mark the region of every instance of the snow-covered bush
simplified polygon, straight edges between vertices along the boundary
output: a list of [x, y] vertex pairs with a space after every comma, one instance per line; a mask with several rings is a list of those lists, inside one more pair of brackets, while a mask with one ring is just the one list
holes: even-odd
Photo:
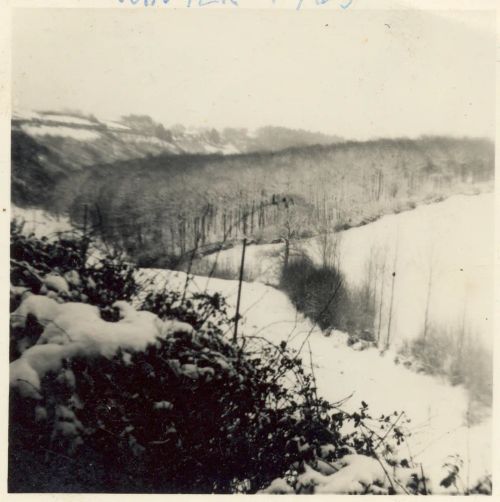
[[27, 286], [35, 293], [53, 291], [65, 301], [84, 301], [100, 307], [108, 307], [118, 300], [130, 300], [139, 290], [134, 278], [135, 266], [123, 259], [121, 255], [109, 252], [103, 253], [98, 257], [89, 256], [90, 238], [77, 235], [61, 236], [55, 239], [37, 238], [32, 234], [26, 235], [23, 231], [23, 225], [14, 221], [11, 225], [11, 283], [16, 286]]
[[[200, 331], [190, 333], [179, 331], [150, 345], [143, 351], [119, 350], [112, 358], [94, 354], [77, 354], [65, 360], [57, 371], [48, 372], [41, 382], [39, 397], [26, 398], [14, 391], [11, 400], [11, 488], [16, 492], [29, 475], [35, 489], [42, 491], [68, 490], [61, 477], [60, 458], [69, 458], [85, 487], [82, 491], [207, 492], [233, 492], [243, 485], [251, 492], [263, 489], [275, 479], [287, 476], [294, 468], [298, 473], [289, 482], [290, 489], [300, 493], [311, 493], [319, 484], [305, 480], [312, 468], [331, 484], [330, 476], [350, 463], [338, 464], [347, 455], [370, 457], [373, 463], [382, 431], [375, 432], [370, 423], [386, 424], [389, 442], [401, 434], [397, 428], [390, 429], [390, 420], [371, 420], [365, 407], [353, 416], [338, 411], [330, 404], [316, 396], [314, 380], [286, 347], [267, 345], [251, 356], [227, 341], [219, 334]], [[295, 376], [295, 385], [286, 388], [282, 381]], [[347, 421], [352, 432], [341, 432]], [[386, 449], [384, 444], [379, 450], [381, 457]], [[343, 476], [345, 484], [349, 477], [346, 472]], [[385, 485], [385, 494], [392, 491]]]
[[[329, 403], [317, 395], [314, 374], [306, 368], [300, 356], [283, 342], [276, 346], [263, 338], [242, 336], [234, 343], [227, 338], [232, 326], [221, 295], [171, 293], [168, 289], [145, 295], [138, 311], [126, 302], [137, 288], [124, 263], [110, 272], [105, 261], [98, 273], [81, 263], [78, 269], [58, 265], [56, 272], [65, 278], [70, 293], [33, 287], [31, 296], [16, 288], [13, 293], [21, 295], [16, 315], [24, 314], [30, 322], [17, 324], [12, 332], [27, 336], [36, 324], [45, 324], [31, 335], [34, 345], [21, 348], [20, 354], [11, 364], [11, 381], [9, 435], [9, 491], [66, 492], [183, 492], [224, 493], [264, 491], [270, 493], [428, 493], [430, 487], [409, 460], [395, 458], [396, 447], [404, 440], [403, 413], [372, 418], [365, 402], [357, 413], [344, 413], [340, 403]], [[13, 276], [14, 288], [28, 287], [24, 270], [41, 281], [55, 271], [46, 265], [54, 248], [30, 238], [16, 240], [18, 275]], [[101, 318], [112, 300], [117, 311], [114, 322]], [[95, 302], [79, 288], [88, 287], [91, 278], [96, 284]], [[28, 260], [22, 242], [35, 254], [41, 247], [47, 255]]]

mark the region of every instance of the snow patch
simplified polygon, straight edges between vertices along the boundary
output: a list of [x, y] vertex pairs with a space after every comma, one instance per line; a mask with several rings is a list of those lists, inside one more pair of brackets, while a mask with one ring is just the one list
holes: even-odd
[[34, 111], [26, 110], [17, 110], [12, 112], [12, 117], [13, 119], [24, 120], [42, 120], [42, 115]]
[[80, 141], [90, 141], [99, 139], [102, 136], [98, 132], [86, 129], [75, 128], [60, 126], [52, 126], [42, 125], [38, 126], [34, 125], [23, 124], [21, 127], [23, 131], [32, 136], [47, 136], [71, 138]]
[[69, 295], [69, 287], [68, 283], [65, 278], [55, 273], [51, 273], [46, 275], [43, 279], [43, 283], [46, 289], [55, 291], [55, 292], [64, 294]]
[[335, 473], [322, 478], [316, 477], [316, 481], [321, 481], [315, 489], [315, 493], [322, 494], [332, 493], [341, 494], [364, 494], [367, 487], [376, 484], [383, 488], [387, 482], [387, 478], [381, 464], [381, 462], [374, 458], [361, 455], [347, 455], [342, 458], [341, 462], [343, 466]]
[[20, 358], [10, 364], [10, 381], [12, 386], [18, 387], [22, 395], [37, 398], [40, 387], [40, 379], [49, 371], [56, 371], [61, 368], [63, 360], [78, 355], [100, 355], [111, 358], [120, 348], [140, 352], [159, 338], [165, 338], [177, 332], [194, 333], [193, 328], [188, 324], [175, 321], [163, 321], [151, 312], [137, 311], [125, 302], [118, 302], [114, 305], [120, 310], [122, 320], [114, 323], [101, 320], [98, 307], [82, 303], [59, 303], [47, 297], [38, 295], [31, 295], [24, 299], [16, 311], [11, 314], [11, 326], [24, 326], [28, 314], [33, 315], [45, 328], [36, 344], [24, 351]]
[[41, 115], [41, 119], [46, 121], [55, 122], [78, 125], [95, 126], [97, 123], [86, 119], [69, 115], [45, 114]]
[[281, 478], [275, 478], [272, 482], [267, 488], [258, 492], [260, 494], [293, 494], [295, 493], [292, 487], [287, 483], [285, 479]]
[[74, 228], [66, 216], [56, 216], [41, 209], [31, 209], [21, 208], [15, 205], [11, 205], [11, 218], [16, 219], [24, 223], [23, 232], [28, 234], [32, 233], [39, 238], [45, 236], [49, 237], [58, 233], [74, 231]]
[[220, 148], [210, 144], [204, 144], [203, 147], [205, 153], [210, 153], [208, 154], [215, 153], [220, 153]]
[[229, 144], [222, 145], [221, 148], [221, 152], [225, 155], [237, 154], [241, 153], [240, 151], [234, 144], [228, 143]]
[[115, 121], [101, 121], [108, 129], [120, 131], [130, 131], [130, 127], [126, 126], [125, 125]]

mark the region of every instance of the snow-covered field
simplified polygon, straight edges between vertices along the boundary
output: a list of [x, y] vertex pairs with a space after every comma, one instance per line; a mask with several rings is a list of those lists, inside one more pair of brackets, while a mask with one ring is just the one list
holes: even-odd
[[[416, 336], [423, 330], [427, 298], [429, 292], [429, 324], [437, 329], [461, 330], [463, 324], [470, 335], [479, 337], [490, 346], [492, 339], [492, 323], [494, 276], [493, 272], [494, 194], [484, 194], [474, 196], [456, 195], [442, 202], [418, 207], [414, 210], [386, 216], [373, 223], [339, 233], [339, 263], [349, 285], [360, 285], [367, 279], [370, 258], [373, 270], [378, 269], [376, 282], [378, 295], [383, 283], [382, 334], [386, 331], [389, 311], [392, 273], [396, 272], [392, 313], [391, 338], [397, 343]], [[246, 256], [246, 267], [251, 270], [256, 281], [277, 285], [279, 274], [279, 252], [281, 244], [248, 246]], [[241, 245], [221, 252], [217, 260], [230, 265], [232, 269], [237, 270], [241, 259]], [[318, 245], [314, 238], [302, 242], [301, 246], [316, 262], [321, 260]], [[207, 260], [216, 259], [212, 254]]]
[[45, 136], [64, 137], [82, 141], [88, 141], [98, 139], [101, 135], [96, 131], [82, 128], [58, 126], [40, 125], [33, 125], [23, 124], [21, 127], [23, 131], [32, 136]]
[[105, 125], [108, 129], [122, 131], [129, 131], [130, 127], [124, 125], [119, 123], [119, 122], [111, 120], [100, 120], [101, 123]]
[[94, 126], [95, 122], [82, 118], [69, 115], [48, 114], [44, 114], [43, 117], [44, 120], [54, 122], [78, 125]]
[[113, 134], [114, 140], [141, 147], [145, 145], [153, 145], [166, 152], [175, 153], [187, 152], [205, 154], [219, 154], [228, 155], [240, 153], [238, 148], [232, 143], [224, 142], [220, 143], [207, 140], [205, 136], [206, 130], [200, 129], [187, 129], [183, 134], [175, 135], [173, 141], [166, 141], [149, 132], [145, 132], [136, 127], [131, 127], [121, 122], [120, 118], [101, 117], [91, 120], [69, 114], [56, 114], [22, 110], [15, 110], [12, 116], [13, 120], [21, 122], [15, 125], [28, 135], [35, 137], [47, 137], [66, 138], [83, 142], [90, 142], [100, 140], [110, 140], [110, 135], [102, 131], [103, 127]]
[[[460, 329], [463, 321], [472, 335], [477, 335], [487, 342], [492, 341], [492, 327], [494, 276], [493, 270], [494, 204], [493, 194], [484, 194], [477, 196], [454, 196], [441, 203], [421, 206], [414, 210], [395, 215], [387, 216], [374, 223], [343, 232], [340, 261], [348, 281], [357, 285], [363, 282], [372, 249], [379, 256], [375, 258], [379, 266], [387, 255], [385, 279], [385, 288], [388, 292], [392, 271], [396, 271], [393, 312], [393, 326], [396, 340], [415, 337], [423, 328], [427, 298], [429, 292], [429, 322], [439, 328]], [[388, 301], [384, 306], [383, 326], [387, 321]], [[397, 254], [394, 270], [392, 266], [395, 252]]]
[[[362, 400], [367, 401], [374, 416], [395, 411], [405, 411], [406, 416], [412, 420], [407, 429], [413, 434], [402, 447], [401, 454], [423, 464], [426, 476], [430, 476], [435, 491], [443, 490], [438, 483], [446, 475], [442, 467], [448, 456], [459, 454], [464, 462], [463, 479], [473, 482], [491, 471], [491, 418], [485, 417], [481, 423], [467, 427], [466, 418], [469, 404], [467, 394], [461, 386], [453, 387], [436, 378], [412, 372], [394, 362], [394, 353], [388, 351], [382, 358], [376, 349], [368, 349], [360, 352], [346, 346], [344, 333], [335, 332], [328, 337], [295, 310], [285, 294], [271, 286], [255, 282], [243, 285], [241, 312], [244, 316], [241, 326], [241, 333], [262, 336], [274, 342], [285, 340], [298, 349], [306, 339], [310, 342], [320, 394], [331, 401], [337, 401], [354, 393], [353, 397], [344, 404], [345, 411], [358, 410]], [[221, 292], [226, 298], [231, 308], [235, 307], [238, 282], [234, 281], [196, 277], [188, 284], [191, 291]], [[182, 289], [187, 281], [185, 273], [150, 269], [142, 269], [140, 276], [145, 282], [149, 280], [155, 281], [151, 287], [162, 287], [165, 283], [170, 288]]]

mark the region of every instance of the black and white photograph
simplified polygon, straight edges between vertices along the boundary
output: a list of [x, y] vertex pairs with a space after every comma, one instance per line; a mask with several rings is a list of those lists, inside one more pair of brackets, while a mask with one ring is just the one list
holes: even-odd
[[84, 494], [491, 495], [495, 492], [494, 368], [495, 294], [495, 177], [497, 26], [496, 2], [323, 0], [43, 0], [14, 0], [2, 7], [7, 23], [9, 85], [2, 88], [2, 216], [5, 264], [3, 307], [5, 371], [5, 490], [8, 494]]

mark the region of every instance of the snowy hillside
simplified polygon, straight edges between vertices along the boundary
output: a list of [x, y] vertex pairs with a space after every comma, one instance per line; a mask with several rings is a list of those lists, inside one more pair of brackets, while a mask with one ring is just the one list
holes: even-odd
[[[471, 423], [468, 396], [462, 386], [452, 387], [440, 379], [416, 373], [394, 363], [394, 353], [388, 352], [381, 358], [377, 349], [356, 350], [345, 345], [347, 336], [339, 331], [326, 336], [316, 327], [297, 313], [285, 294], [272, 287], [255, 282], [243, 284], [241, 313], [243, 313], [242, 331], [247, 335], [262, 336], [278, 344], [282, 339], [298, 349], [303, 346], [302, 355], [306, 360], [308, 348], [304, 343], [310, 343], [320, 394], [331, 401], [338, 401], [352, 395], [342, 407], [350, 411], [356, 410], [364, 398], [376, 415], [392, 410], [402, 410], [411, 421], [405, 428], [412, 435], [401, 448], [402, 452], [425, 466], [425, 474], [431, 478], [433, 488], [438, 493], [446, 490], [438, 484], [444, 476], [443, 464], [453, 455], [460, 455], [464, 461], [468, 480], [476, 480], [491, 471], [491, 419], [487, 412], [480, 423]], [[238, 282], [196, 276], [189, 284], [189, 289], [194, 292], [221, 292], [235, 309]], [[145, 284], [153, 280], [152, 288], [165, 285], [182, 290], [187, 281], [184, 273], [149, 269], [143, 269], [139, 276]]]
[[[339, 243], [335, 257], [350, 286], [360, 286], [367, 280], [371, 261], [373, 270], [378, 269], [377, 292], [384, 288], [385, 296], [382, 306], [382, 333], [386, 332], [390, 303], [392, 272], [396, 272], [392, 318], [395, 344], [417, 336], [423, 327], [428, 293], [430, 306], [428, 314], [432, 324], [438, 328], [459, 330], [465, 322], [466, 329], [490, 346], [492, 342], [493, 256], [493, 239], [494, 197], [492, 193], [474, 196], [458, 195], [439, 203], [420, 206], [413, 210], [383, 217], [373, 223], [338, 233], [333, 239]], [[246, 267], [253, 280], [269, 284], [278, 285], [283, 244], [249, 245], [246, 251]], [[241, 245], [204, 258], [210, 265], [215, 261], [229, 269], [237, 271], [241, 258]], [[297, 242], [296, 247], [302, 249], [317, 262], [321, 262], [321, 246], [316, 238]]]
[[[148, 116], [132, 116], [112, 119], [106, 118], [97, 118], [93, 115], [86, 117], [79, 113], [57, 112], [13, 111], [12, 124], [14, 130], [21, 131], [43, 142], [51, 138], [57, 138], [61, 141], [72, 140], [83, 142], [95, 142], [99, 144], [112, 141], [117, 144], [110, 150], [115, 151], [124, 141], [140, 148], [153, 148], [149, 153], [156, 154], [162, 153], [219, 154], [235, 154], [253, 151], [272, 150], [312, 144], [332, 143], [341, 139], [337, 137], [288, 129], [270, 127], [255, 131], [237, 130], [227, 130], [223, 132], [206, 128], [188, 128], [181, 126], [175, 126], [170, 130], [166, 129], [160, 124], [155, 123]], [[103, 156], [103, 161], [110, 161]]]

